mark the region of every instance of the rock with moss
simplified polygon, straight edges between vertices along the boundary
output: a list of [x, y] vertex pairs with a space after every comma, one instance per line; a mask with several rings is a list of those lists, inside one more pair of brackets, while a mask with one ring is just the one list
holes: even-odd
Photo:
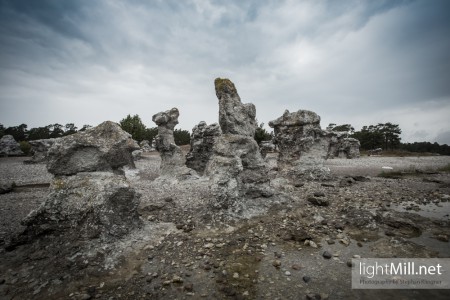
[[215, 123], [208, 125], [203, 120], [193, 128], [190, 141], [191, 146], [190, 150], [186, 156], [186, 165], [190, 168], [194, 169], [198, 174], [203, 175], [205, 168], [211, 157], [213, 153], [213, 147], [217, 139], [221, 134], [221, 130], [219, 124]]
[[0, 156], [19, 156], [24, 155], [23, 151], [21, 150], [20, 145], [19, 143], [15, 141], [14, 137], [11, 135], [4, 135], [0, 140]]
[[124, 176], [106, 172], [93, 172], [89, 173], [82, 173], [72, 176], [58, 176], [52, 182], [49, 195], [39, 208], [33, 211], [21, 222], [26, 227], [25, 231], [15, 239], [17, 243], [26, 243], [42, 235], [49, 233], [63, 236], [69, 240], [83, 240], [95, 238], [106, 240], [119, 238], [140, 226], [141, 222], [138, 215], [139, 196], [126, 180]]
[[268, 173], [264, 161], [261, 156], [259, 147], [253, 136], [256, 128], [255, 109], [254, 104], [242, 104], [234, 85], [229, 79], [215, 79], [216, 94], [219, 100], [219, 123], [222, 131], [222, 135], [218, 136], [215, 141], [213, 148], [213, 152], [206, 166], [205, 174], [210, 177], [214, 198], [210, 203], [213, 208], [224, 209], [232, 207], [236, 204], [242, 203], [251, 198], [271, 197], [273, 192], [269, 185]]
[[325, 180], [330, 178], [330, 171], [323, 164], [328, 155], [329, 141], [326, 135], [326, 132], [321, 129], [320, 124], [320, 116], [311, 111], [305, 110], [300, 110], [291, 114], [287, 109], [282, 116], [275, 120], [269, 122], [269, 126], [274, 128], [274, 138], [279, 150], [278, 165], [279, 172], [281, 177], [285, 177], [291, 180], [297, 180], [300, 178], [306, 180]]
[[256, 118], [256, 107], [251, 103], [243, 104], [233, 83], [228, 79], [217, 78], [215, 81], [215, 87], [216, 95], [219, 101], [219, 123], [223, 134], [232, 134], [243, 135], [253, 137], [257, 126]]
[[106, 121], [95, 127], [56, 140], [53, 145], [48, 151], [48, 159], [47, 168], [49, 172], [55, 175], [73, 175], [82, 172], [91, 172], [100, 171], [121, 172], [121, 168], [126, 165], [134, 167], [132, 151], [140, 149], [129, 133], [125, 132], [118, 124], [110, 121]]

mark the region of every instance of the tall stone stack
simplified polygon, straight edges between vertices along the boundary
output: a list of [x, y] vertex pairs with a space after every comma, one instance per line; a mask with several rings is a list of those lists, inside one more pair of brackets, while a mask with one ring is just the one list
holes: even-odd
[[320, 124], [320, 116], [311, 111], [305, 110], [300, 110], [291, 114], [287, 109], [282, 116], [275, 120], [269, 122], [269, 126], [274, 128], [275, 140], [279, 148], [278, 167], [281, 177], [285, 177], [292, 180], [324, 180], [329, 178], [329, 170], [323, 164], [328, 155], [329, 141], [326, 136], [326, 132], [321, 129]]
[[130, 153], [138, 147], [129, 134], [122, 130], [118, 124], [108, 121], [94, 128], [58, 139], [54, 143], [48, 152], [47, 161], [47, 169], [55, 176], [51, 184], [50, 192], [46, 200], [39, 208], [29, 214], [22, 222], [27, 227], [15, 242], [19, 244], [30, 240], [47, 232], [58, 235], [64, 235], [67, 239], [112, 238], [120, 237], [139, 225], [140, 221], [137, 209], [139, 202], [139, 196], [129, 184], [120, 169], [124, 166], [134, 164]]
[[217, 137], [213, 148], [213, 152], [207, 165], [205, 170], [205, 174], [210, 177], [215, 198], [211, 204], [215, 208], [227, 208], [233, 205], [237, 201], [241, 200], [246, 197], [254, 198], [271, 196], [273, 194], [269, 186], [269, 181], [266, 167], [259, 151], [259, 147], [253, 137], [256, 129], [257, 124], [255, 119], [256, 113], [255, 106], [251, 103], [243, 104], [234, 85], [230, 80], [217, 78], [215, 81], [215, 88], [219, 103], [219, 123], [223, 134]]
[[160, 112], [152, 116], [152, 119], [158, 127], [158, 134], [155, 138], [155, 148], [160, 153], [161, 159], [161, 164], [160, 168], [161, 176], [166, 177], [176, 177], [181, 178], [195, 174], [195, 172], [185, 166], [186, 159], [185, 158], [180, 147], [175, 144], [173, 132], [175, 127], [178, 123], [179, 112], [177, 108], [173, 108], [164, 112]]

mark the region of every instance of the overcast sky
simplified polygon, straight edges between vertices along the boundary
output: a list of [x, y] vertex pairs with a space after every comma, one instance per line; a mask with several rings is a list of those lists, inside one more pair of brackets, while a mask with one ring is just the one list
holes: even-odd
[[292, 111], [306, 108], [321, 115], [323, 128], [330, 123], [350, 123], [358, 130], [364, 125], [391, 122], [401, 125], [403, 141], [429, 141], [450, 144], [450, 0], [396, 1], [298, 1], [256, 0], [250, 1], [176, 0], [120, 1], [0, 0], [0, 122], [7, 127], [26, 123], [30, 128], [56, 123], [65, 124], [73, 121], [79, 128], [84, 124], [96, 125], [105, 120], [119, 121], [128, 114], [138, 114], [148, 127], [154, 127], [151, 117], [154, 113], [176, 107], [180, 110], [180, 128], [189, 130], [201, 120], [211, 123], [218, 121], [218, 105], [213, 82], [216, 77], [230, 78], [235, 84], [244, 103], [251, 102], [256, 105], [258, 122], [267, 122], [281, 116], [285, 109]]

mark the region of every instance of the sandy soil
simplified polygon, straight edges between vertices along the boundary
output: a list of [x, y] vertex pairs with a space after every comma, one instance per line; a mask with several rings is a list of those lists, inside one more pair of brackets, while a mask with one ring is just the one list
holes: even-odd
[[[374, 157], [351, 160], [334, 159], [326, 162], [335, 178], [324, 185], [319, 182], [307, 182], [302, 187], [284, 187], [271, 199], [253, 199], [242, 205], [241, 210], [223, 212], [209, 210], [207, 204], [211, 197], [208, 181], [204, 179], [177, 183], [158, 179], [159, 155], [151, 154], [136, 162], [136, 170], [126, 170], [126, 177], [141, 194], [140, 214], [144, 223], [143, 227], [125, 238], [110, 244], [100, 244], [94, 240], [70, 244], [64, 243], [64, 237], [44, 236], [36, 242], [18, 247], [12, 251], [0, 250], [0, 299], [427, 299], [449, 299], [449, 290], [351, 290], [349, 260], [356, 255], [363, 257], [450, 257], [450, 246], [448, 240], [450, 233], [450, 174], [430, 172], [450, 163], [450, 157], [410, 157], [406, 158]], [[22, 165], [22, 158], [0, 158], [0, 181], [16, 181], [19, 186], [12, 193], [0, 195], [0, 221], [1, 244], [6, 245], [10, 237], [21, 230], [20, 220], [46, 198], [48, 191], [44, 184], [52, 180], [43, 165]], [[377, 177], [384, 165], [400, 171], [417, 169], [428, 172], [392, 179]], [[309, 200], [319, 198], [328, 202], [328, 206], [318, 206]], [[324, 250], [332, 255], [331, 259], [323, 258]], [[348, 175], [354, 176], [357, 181], [347, 179]]]

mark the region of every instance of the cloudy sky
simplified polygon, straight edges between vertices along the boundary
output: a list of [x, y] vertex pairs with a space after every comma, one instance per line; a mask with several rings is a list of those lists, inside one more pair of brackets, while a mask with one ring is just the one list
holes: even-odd
[[322, 118], [322, 128], [329, 123], [350, 123], [356, 128], [381, 122], [396, 122], [403, 130], [402, 141], [429, 141], [450, 144], [450, 1], [423, 0], [419, 1], [362, 1], [344, 0], [340, 1], [258, 0], [245, 1], [185, 0], [131, 0], [127, 1], [53, 0], [0, 0], [0, 122], [7, 127], [24, 123], [31, 127], [73, 122], [80, 127], [84, 124], [96, 125], [105, 120], [119, 121], [128, 114], [138, 114], [148, 127], [153, 127], [152, 114], [178, 106], [180, 113], [180, 128], [189, 130], [200, 121], [217, 122], [218, 108], [213, 82], [216, 77], [228, 77], [235, 83], [243, 102], [256, 104], [258, 121], [265, 123], [280, 116], [286, 110], [308, 109], [317, 112]]

